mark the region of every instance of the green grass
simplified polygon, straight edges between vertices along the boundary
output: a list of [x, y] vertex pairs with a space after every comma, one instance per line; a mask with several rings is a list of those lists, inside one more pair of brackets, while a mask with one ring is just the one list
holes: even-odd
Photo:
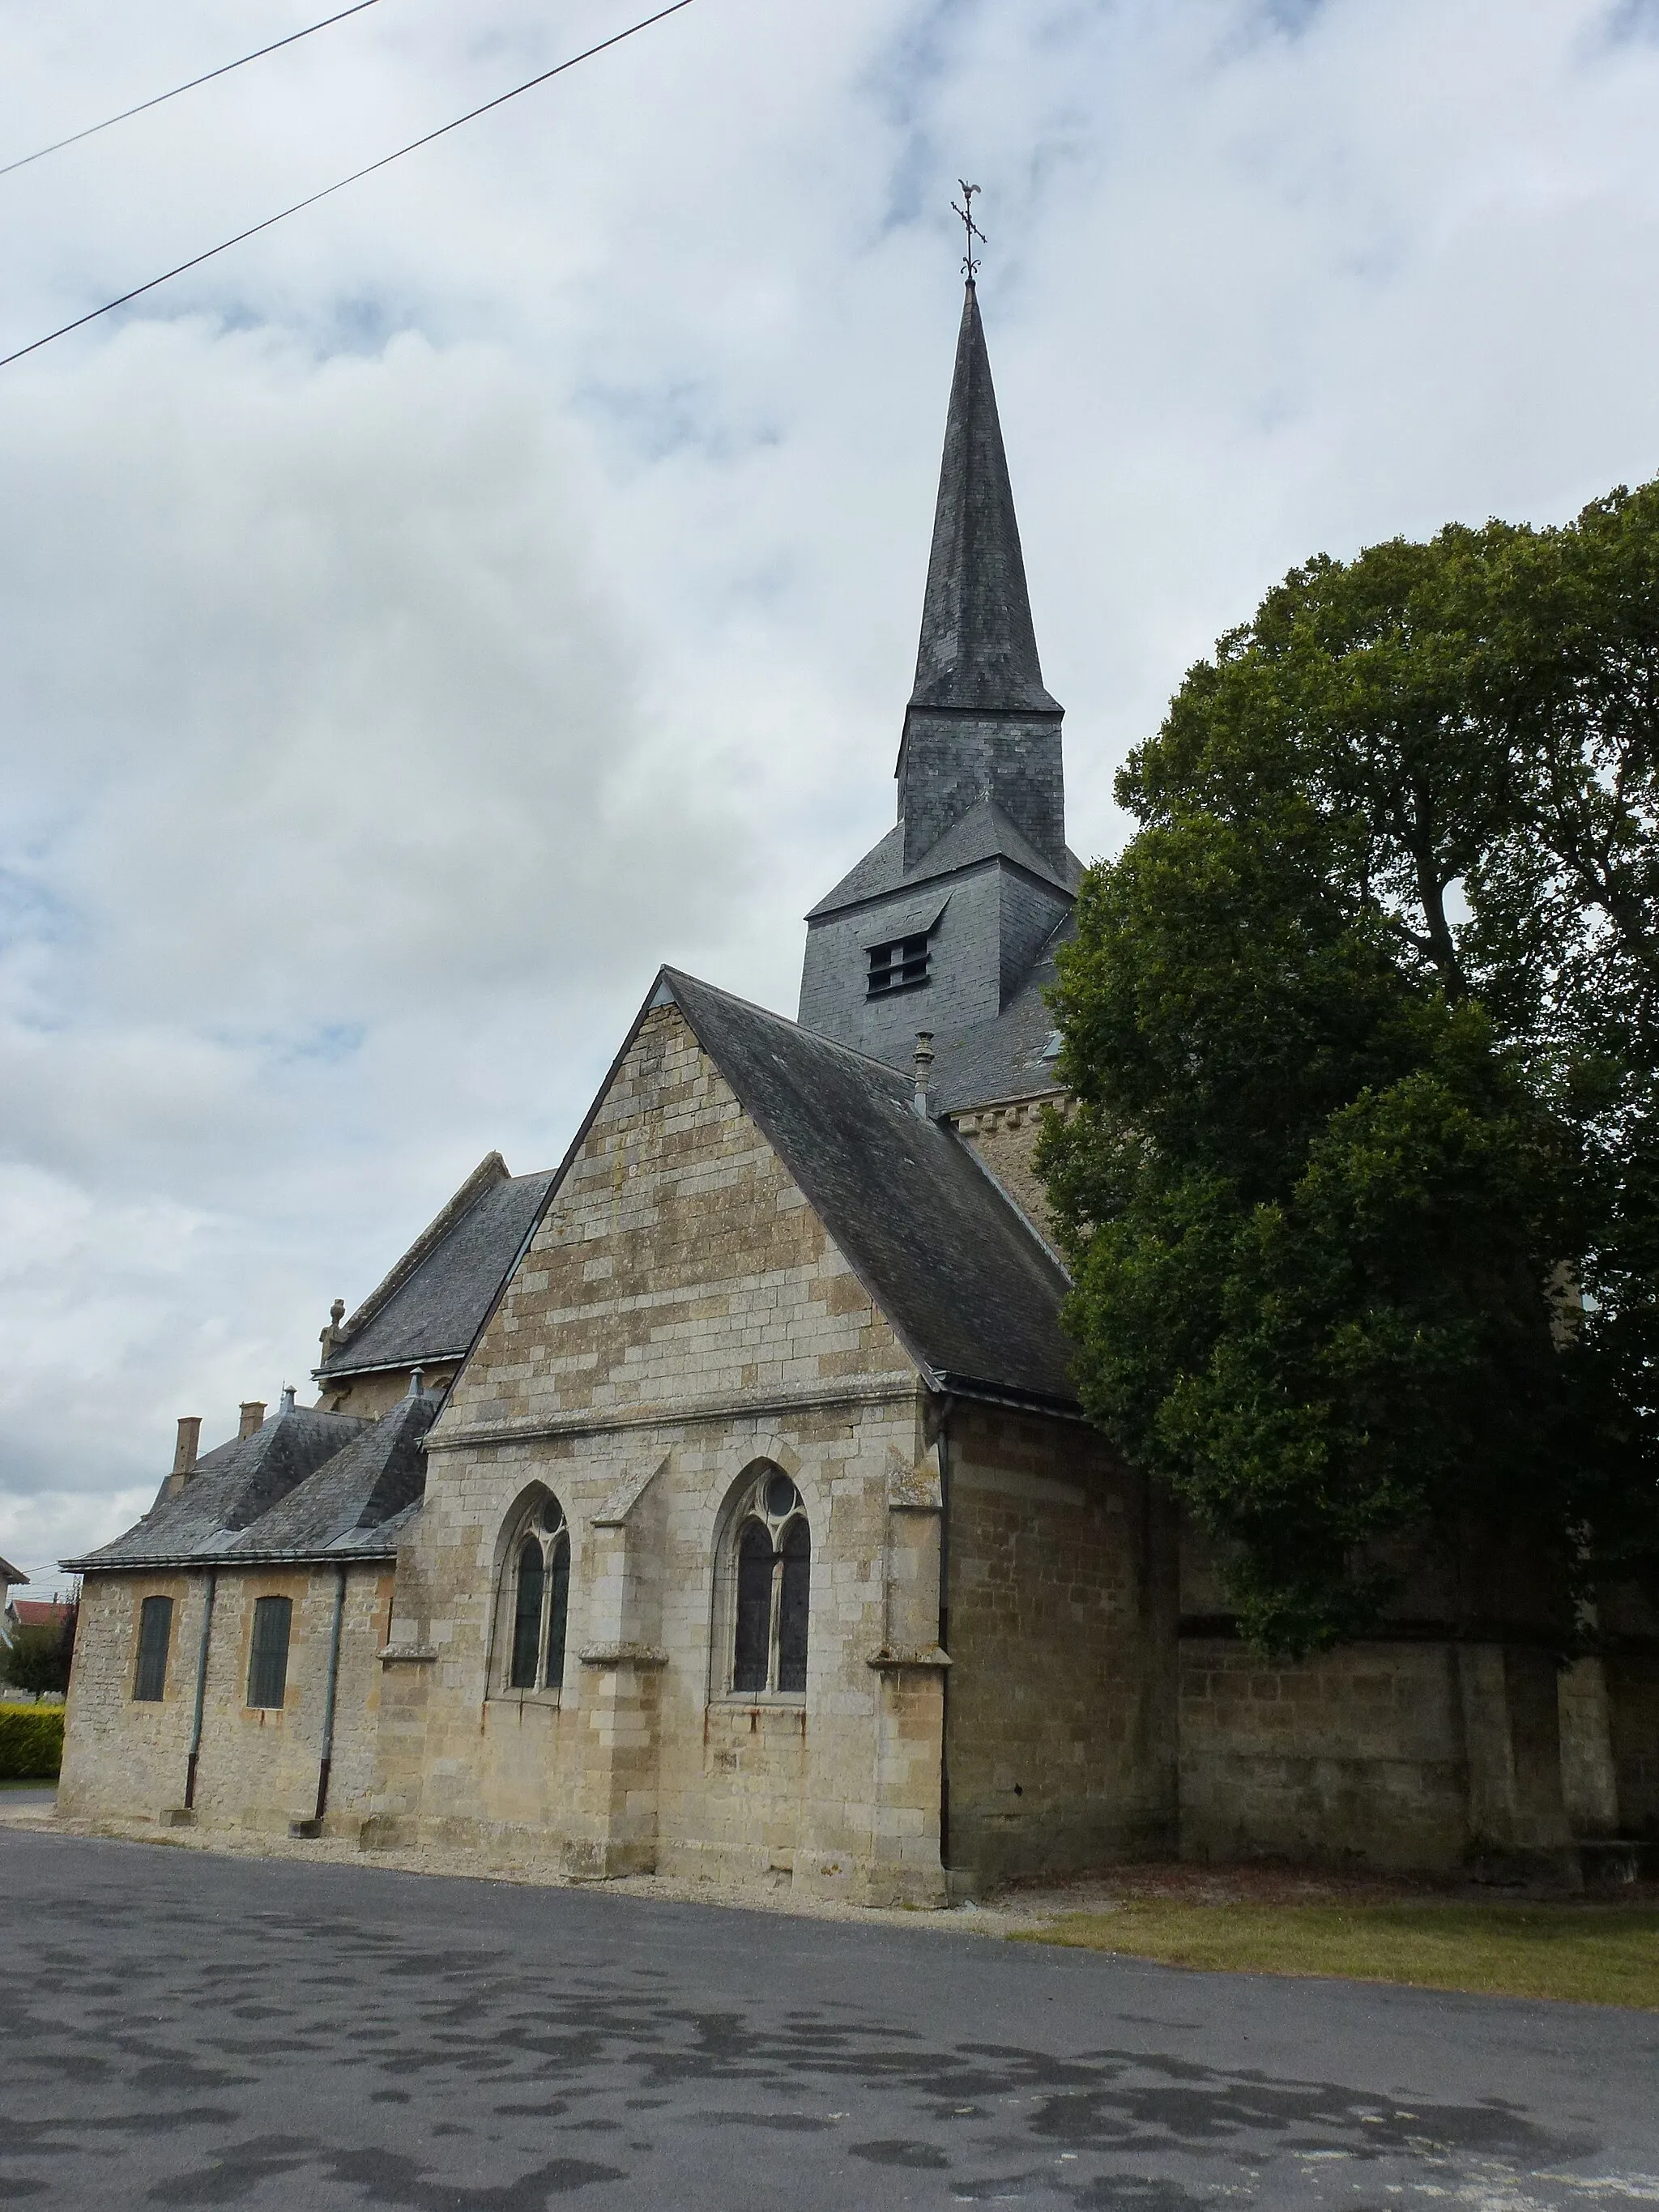
[[1191, 1968], [1367, 1979], [1430, 1988], [1659, 2009], [1659, 1910], [1555, 1905], [1200, 1905], [1135, 1899], [1110, 1912], [1068, 1915], [1023, 1935], [1024, 1940], [1118, 1953]]

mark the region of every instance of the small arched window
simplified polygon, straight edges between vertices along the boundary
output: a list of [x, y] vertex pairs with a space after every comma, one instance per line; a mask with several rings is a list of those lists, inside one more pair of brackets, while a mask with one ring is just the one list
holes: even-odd
[[805, 1691], [810, 1596], [810, 1528], [799, 1495], [790, 1478], [774, 1467], [760, 1471], [750, 1491], [740, 1502], [731, 1527], [735, 1569], [731, 1685], [733, 1694], [802, 1693]]
[[562, 1686], [568, 1607], [570, 1546], [564, 1514], [556, 1498], [544, 1494], [529, 1510], [508, 1552], [511, 1592], [510, 1641], [506, 1687], [514, 1690], [559, 1689]]

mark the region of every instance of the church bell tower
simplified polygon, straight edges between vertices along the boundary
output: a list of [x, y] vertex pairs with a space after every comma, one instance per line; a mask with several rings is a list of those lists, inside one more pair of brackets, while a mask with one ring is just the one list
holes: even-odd
[[1043, 685], [1014, 505], [975, 280], [969, 271], [958, 336], [915, 678], [897, 755], [897, 824], [810, 914], [799, 1018], [803, 1024], [899, 1065], [909, 1065], [919, 1030], [945, 1040], [999, 1020], [1069, 915], [1080, 866], [1066, 847], [1060, 708]]

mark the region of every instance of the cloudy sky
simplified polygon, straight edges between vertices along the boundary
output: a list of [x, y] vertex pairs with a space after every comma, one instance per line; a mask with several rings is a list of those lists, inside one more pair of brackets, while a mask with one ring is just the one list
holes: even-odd
[[[805, 909], [888, 824], [959, 295], [949, 202], [960, 173], [983, 186], [984, 301], [1049, 686], [1066, 705], [1072, 843], [1088, 858], [1115, 846], [1111, 772], [1194, 659], [1297, 558], [1490, 514], [1546, 521], [1659, 469], [1659, 3], [1639, 0], [697, 0], [664, 25], [0, 375], [0, 1552], [36, 1574], [135, 1517], [169, 1462], [173, 1417], [198, 1412], [220, 1442], [243, 1399], [306, 1380], [331, 1297], [356, 1301], [488, 1149], [522, 1170], [555, 1162], [659, 961], [793, 1010]], [[627, 0], [380, 0], [345, 23], [0, 182], [3, 354], [648, 12]], [[0, 162], [329, 13], [326, 0], [0, 0]]]

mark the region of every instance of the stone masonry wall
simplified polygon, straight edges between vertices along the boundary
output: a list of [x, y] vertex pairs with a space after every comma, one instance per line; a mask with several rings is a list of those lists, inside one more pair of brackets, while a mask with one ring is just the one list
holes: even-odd
[[1659, 1841], [1659, 1656], [1624, 1656], [1607, 1659], [1606, 1668], [1620, 1828], [1626, 1834]]
[[1145, 1484], [1115, 1464], [1099, 1441], [1079, 1425], [961, 1407], [950, 1418], [948, 1680], [949, 1863], [984, 1877], [1070, 1869], [1172, 1849], [1175, 1837], [1175, 1560], [1173, 1522]]
[[[65, 1745], [58, 1800], [62, 1812], [76, 1818], [155, 1818], [163, 1807], [182, 1803], [192, 1713], [203, 1581], [199, 1577], [90, 1574], [83, 1581], [71, 1683], [67, 1701]], [[158, 1702], [133, 1700], [139, 1617], [143, 1599], [154, 1595], [171, 1597], [173, 1607], [163, 1698]]]
[[1225, 1861], [1267, 1856], [1379, 1867], [1451, 1867], [1460, 1862], [1467, 1838], [1462, 1729], [1455, 1652], [1449, 1644], [1360, 1644], [1291, 1666], [1268, 1666], [1234, 1639], [1187, 1637], [1181, 1644], [1181, 1850], [1188, 1859]]
[[1064, 1107], [1063, 1095], [1056, 1093], [968, 1110], [951, 1116], [951, 1126], [1042, 1237], [1056, 1250], [1058, 1246], [1045, 1188], [1036, 1171], [1034, 1158], [1045, 1106]]
[[[375, 1832], [555, 1849], [578, 1871], [643, 1867], [780, 1875], [846, 1894], [931, 1897], [939, 1890], [937, 1716], [918, 1741], [915, 1705], [867, 1662], [883, 1645], [890, 1471], [919, 1455], [915, 1371], [790, 1177], [672, 1007], [650, 1013], [607, 1092], [559, 1193], [433, 1435], [426, 1504], [400, 1559], [392, 1644], [411, 1654], [386, 1666]], [[735, 1486], [761, 1461], [781, 1466], [799, 1487], [811, 1530], [811, 1634], [805, 1696], [732, 1697], [729, 1649], [716, 1644], [715, 1540]], [[510, 1692], [495, 1621], [504, 1532], [535, 1483], [557, 1495], [571, 1531], [571, 1613], [562, 1690]]]
[[[289, 1823], [314, 1813], [335, 1583], [333, 1570], [222, 1568], [215, 1589], [195, 1808], [200, 1824], [285, 1832]], [[88, 1577], [84, 1595], [61, 1804], [77, 1818], [156, 1819], [183, 1807], [207, 1575]], [[383, 1567], [362, 1566], [349, 1571], [338, 1668], [328, 1827], [350, 1831], [364, 1814], [374, 1767], [380, 1698], [380, 1651], [389, 1613], [392, 1577]], [[250, 1709], [246, 1701], [253, 1606], [264, 1595], [289, 1596], [294, 1608], [285, 1697], [281, 1711]], [[155, 1593], [174, 1597], [173, 1634], [163, 1699], [158, 1704], [132, 1699], [138, 1613], [143, 1598]]]

